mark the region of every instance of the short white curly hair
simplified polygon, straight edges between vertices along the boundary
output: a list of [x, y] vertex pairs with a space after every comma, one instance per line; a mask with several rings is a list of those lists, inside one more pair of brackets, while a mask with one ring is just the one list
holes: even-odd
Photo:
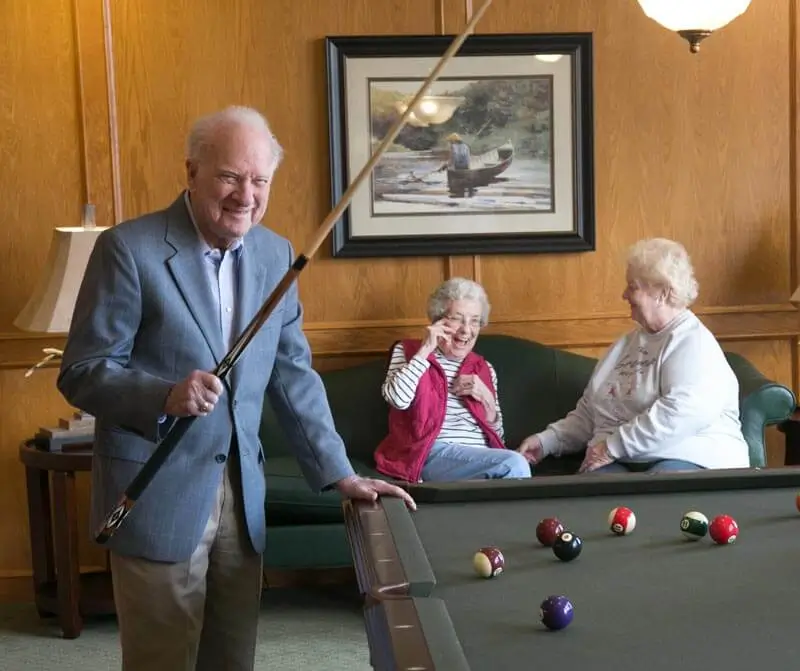
[[429, 297], [427, 308], [427, 314], [432, 324], [446, 316], [452, 302], [460, 300], [475, 300], [481, 305], [481, 327], [487, 326], [491, 307], [485, 289], [475, 281], [460, 277], [455, 277], [445, 281], [436, 288]]
[[629, 249], [627, 260], [629, 278], [644, 286], [665, 292], [667, 303], [675, 307], [682, 308], [688, 307], [697, 299], [699, 287], [689, 255], [684, 246], [677, 242], [666, 238], [652, 238], [638, 241]]
[[215, 131], [221, 127], [235, 125], [247, 126], [264, 134], [269, 142], [271, 151], [273, 172], [279, 167], [284, 155], [284, 150], [274, 134], [265, 116], [254, 108], [233, 105], [201, 117], [194, 121], [187, 137], [185, 153], [188, 160], [194, 162], [201, 160], [204, 154], [213, 143]]

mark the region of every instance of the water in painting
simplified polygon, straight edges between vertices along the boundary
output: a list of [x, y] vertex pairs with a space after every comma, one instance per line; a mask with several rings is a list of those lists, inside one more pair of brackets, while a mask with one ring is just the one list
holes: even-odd
[[[372, 178], [372, 216], [407, 214], [471, 213], [553, 212], [553, 113], [552, 76], [538, 76], [441, 80], [408, 117], [408, 122], [376, 166]], [[420, 80], [369, 79], [370, 117], [373, 151], [403, 112], [420, 85]]]

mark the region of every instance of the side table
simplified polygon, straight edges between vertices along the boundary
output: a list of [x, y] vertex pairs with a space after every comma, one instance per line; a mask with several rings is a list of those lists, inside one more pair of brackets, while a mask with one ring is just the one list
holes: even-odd
[[41, 616], [56, 615], [65, 638], [74, 639], [81, 635], [84, 616], [115, 614], [110, 571], [81, 572], [78, 549], [78, 529], [75, 478], [76, 471], [91, 471], [92, 450], [83, 448], [60, 452], [52, 452], [36, 448], [34, 440], [28, 440], [19, 447], [19, 457], [25, 468], [26, 474], [32, 566], [36, 608]]

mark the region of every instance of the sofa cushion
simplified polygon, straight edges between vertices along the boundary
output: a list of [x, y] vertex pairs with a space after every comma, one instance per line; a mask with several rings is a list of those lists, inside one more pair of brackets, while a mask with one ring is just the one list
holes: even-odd
[[[381, 387], [386, 371], [386, 360], [383, 358], [340, 370], [327, 371], [321, 375], [336, 429], [344, 441], [349, 457], [355, 461], [374, 467], [373, 453], [378, 443], [388, 432], [388, 408], [381, 394]], [[291, 455], [291, 449], [275, 412], [268, 398], [265, 398], [264, 410], [261, 418], [260, 437], [264, 448], [266, 459]]]
[[[342, 514], [342, 499], [339, 493], [333, 490], [317, 494], [311, 490], [304, 477], [295, 458], [290, 456], [268, 458], [264, 465], [266, 480], [266, 513], [268, 525], [341, 523], [343, 519]], [[357, 473], [369, 477], [381, 477], [370, 468], [356, 460], [350, 460]]]

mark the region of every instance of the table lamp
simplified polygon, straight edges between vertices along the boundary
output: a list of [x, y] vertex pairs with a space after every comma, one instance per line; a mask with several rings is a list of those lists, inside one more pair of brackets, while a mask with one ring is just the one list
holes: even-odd
[[[14, 322], [14, 326], [26, 332], [41, 333], [66, 334], [69, 330], [76, 300], [89, 258], [98, 237], [106, 228], [96, 226], [94, 222], [94, 206], [87, 205], [84, 211], [83, 224], [79, 227], [61, 227], [54, 229], [45, 271], [31, 297]], [[60, 419], [57, 427], [40, 428], [36, 441], [51, 451], [60, 451], [69, 444], [84, 443], [91, 441], [94, 430], [94, 418], [86, 413], [76, 412], [73, 417]], [[44, 348], [45, 357], [25, 373], [27, 377], [46, 364], [61, 357], [62, 351], [55, 348]]]

